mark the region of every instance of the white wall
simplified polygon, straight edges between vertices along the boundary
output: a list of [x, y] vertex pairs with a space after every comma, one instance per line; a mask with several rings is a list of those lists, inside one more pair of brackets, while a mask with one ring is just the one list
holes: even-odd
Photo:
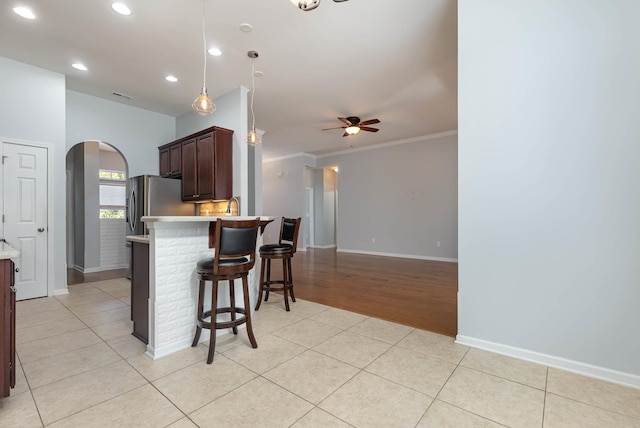
[[66, 115], [66, 146], [67, 150], [77, 143], [91, 140], [102, 141], [108, 143], [120, 151], [126, 160], [129, 169], [128, 176], [135, 176], [145, 174], [157, 175], [159, 163], [157, 147], [175, 139], [176, 119], [170, 116], [152, 112], [73, 91], [67, 90]]
[[458, 256], [457, 237], [457, 137], [454, 132], [402, 142], [393, 143], [366, 150], [359, 150], [318, 159], [318, 165], [338, 165], [338, 195], [337, 242], [339, 250], [440, 260], [456, 260]]
[[550, 1], [459, 0], [459, 341], [509, 353], [606, 378], [640, 386], [640, 286], [640, 127], [637, 122], [640, 115], [640, 28], [637, 24], [640, 8], [638, 0], [586, 1], [578, 0]]
[[0, 137], [5, 141], [43, 143], [49, 146], [49, 153], [52, 179], [50, 184], [55, 192], [50, 205], [50, 213], [48, 238], [50, 252], [53, 256], [53, 260], [49, 260], [49, 286], [52, 293], [66, 288], [65, 215], [66, 208], [64, 195], [65, 181], [65, 79], [62, 75], [0, 57]]

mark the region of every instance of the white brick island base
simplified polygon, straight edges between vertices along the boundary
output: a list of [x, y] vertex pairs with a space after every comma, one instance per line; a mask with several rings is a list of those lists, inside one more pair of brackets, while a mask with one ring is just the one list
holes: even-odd
[[[151, 358], [156, 359], [191, 346], [196, 326], [196, 313], [198, 294], [198, 277], [195, 266], [200, 259], [213, 256], [214, 250], [208, 246], [209, 223], [218, 219], [219, 217], [168, 216], [166, 217], [142, 217], [149, 230], [149, 325], [147, 353]], [[259, 288], [259, 269], [260, 265], [259, 252], [256, 250], [256, 264], [249, 274], [249, 298], [251, 305], [251, 315], [255, 306]], [[218, 302], [219, 306], [229, 306], [228, 281], [222, 281], [219, 289]], [[236, 305], [244, 302], [240, 280], [236, 280]], [[209, 330], [203, 329], [200, 341], [209, 340]], [[250, 219], [256, 217], [220, 217], [224, 219]], [[218, 335], [227, 334], [232, 329], [216, 331]], [[210, 287], [207, 287], [207, 297], [205, 302], [210, 302]], [[259, 232], [257, 246], [262, 245], [262, 236]], [[205, 304], [205, 311], [209, 307]]]

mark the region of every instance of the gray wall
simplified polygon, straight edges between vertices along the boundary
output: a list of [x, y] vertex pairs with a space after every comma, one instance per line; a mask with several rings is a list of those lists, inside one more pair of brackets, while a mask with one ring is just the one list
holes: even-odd
[[337, 238], [338, 250], [433, 259], [456, 260], [458, 256], [457, 233], [457, 137], [454, 132], [442, 135], [422, 138], [399, 144], [390, 144], [367, 150], [360, 150], [318, 159], [318, 165], [338, 165], [338, 201]]
[[[337, 165], [337, 219], [335, 226], [338, 250], [398, 256], [448, 260], [457, 260], [457, 137], [454, 132], [442, 135], [385, 145], [366, 150], [360, 150], [318, 158], [304, 155], [265, 162], [263, 166], [263, 196], [266, 215], [293, 215], [304, 218], [305, 186], [314, 185], [315, 213], [315, 245], [332, 245], [334, 232], [331, 204], [325, 199], [325, 187], [330, 191], [334, 178], [326, 177], [322, 168]], [[308, 166], [319, 168], [305, 174], [304, 170]], [[299, 238], [299, 248], [302, 243], [302, 232]]]
[[[301, 155], [293, 157], [263, 163], [263, 214], [267, 216], [299, 218], [304, 218], [304, 203], [305, 199], [304, 178], [305, 168], [313, 159], [305, 155]], [[277, 221], [272, 223], [266, 227], [263, 237], [265, 242], [277, 242], [281, 224]], [[302, 233], [299, 233], [298, 248], [302, 248]]]
[[65, 75], [55, 73], [0, 57], [0, 92], [2, 99], [0, 103], [0, 137], [6, 141], [37, 143], [43, 143], [49, 147], [51, 185], [54, 191], [49, 209], [48, 233], [49, 247], [54, 259], [48, 260], [49, 268], [49, 286], [53, 293], [57, 289], [66, 289], [65, 213], [66, 209], [64, 194], [65, 184]]
[[637, 24], [640, 8], [638, 0], [590, 1], [545, 1], [459, 0], [459, 28], [459, 340], [559, 366], [640, 386], [640, 262], [640, 101], [640, 28]]

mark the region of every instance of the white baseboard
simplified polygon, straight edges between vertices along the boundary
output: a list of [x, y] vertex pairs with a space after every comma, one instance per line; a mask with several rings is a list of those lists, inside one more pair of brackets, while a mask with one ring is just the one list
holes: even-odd
[[451, 262], [458, 262], [458, 258], [449, 258], [437, 257], [414, 255], [400, 254], [380, 252], [365, 251], [359, 250], [341, 249], [337, 249], [338, 252], [361, 254], [380, 256], [390, 257], [403, 258], [415, 259], [436, 261]]
[[333, 245], [314, 245], [309, 248], [321, 249], [325, 249], [336, 248], [336, 245], [332, 244]]
[[638, 389], [640, 389], [640, 376], [613, 370], [555, 356], [483, 340], [461, 335], [457, 335], [455, 342], [462, 345], [485, 350], [515, 358], [532, 362], [590, 377]]
[[53, 296], [64, 295], [69, 294], [68, 289], [66, 286], [64, 289], [54, 289], [53, 292]]

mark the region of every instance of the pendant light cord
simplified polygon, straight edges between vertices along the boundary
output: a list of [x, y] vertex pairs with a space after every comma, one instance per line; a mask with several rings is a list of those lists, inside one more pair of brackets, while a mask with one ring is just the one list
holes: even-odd
[[203, 88], [206, 88], [206, 79], [207, 53], [206, 46], [205, 25], [205, 0], [203, 0], [202, 5], [202, 11], [203, 15], [202, 22], [202, 30], [203, 42], [204, 60], [203, 81]]
[[256, 59], [252, 58], [252, 86], [251, 103], [252, 125], [252, 129], [255, 133], [255, 122], [254, 105], [255, 83], [255, 60]]

